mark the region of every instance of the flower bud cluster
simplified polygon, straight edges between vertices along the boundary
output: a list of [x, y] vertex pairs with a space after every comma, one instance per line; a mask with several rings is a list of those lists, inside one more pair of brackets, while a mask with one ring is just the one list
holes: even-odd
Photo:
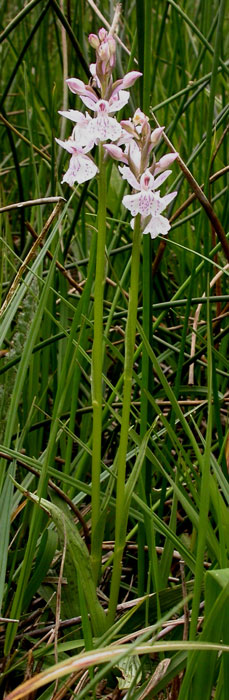
[[99, 80], [101, 84], [110, 77], [115, 66], [116, 58], [116, 42], [113, 36], [107, 32], [104, 28], [101, 28], [98, 33], [98, 35], [94, 34], [90, 34], [88, 38], [90, 45], [95, 49], [96, 53], [96, 75]]

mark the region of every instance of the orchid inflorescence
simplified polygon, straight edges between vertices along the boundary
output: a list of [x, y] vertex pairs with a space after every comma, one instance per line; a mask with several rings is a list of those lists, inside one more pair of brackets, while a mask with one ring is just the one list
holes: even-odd
[[91, 78], [88, 86], [81, 79], [71, 78], [67, 80], [68, 88], [79, 97], [83, 103], [95, 116], [72, 109], [58, 112], [63, 116], [71, 120], [75, 125], [69, 139], [65, 141], [56, 138], [57, 143], [71, 154], [69, 167], [62, 180], [72, 186], [76, 182], [80, 184], [94, 177], [98, 171], [98, 167], [89, 153], [93, 147], [101, 142], [107, 154], [123, 164], [119, 168], [121, 176], [133, 187], [134, 193], [123, 197], [122, 203], [132, 214], [131, 226], [134, 227], [134, 220], [137, 215], [141, 214], [141, 229], [143, 234], [150, 233], [152, 239], [159, 234], [167, 234], [170, 228], [169, 220], [161, 214], [178, 193], [173, 192], [163, 197], [160, 196], [159, 188], [172, 171], [168, 169], [177, 156], [177, 152], [163, 156], [157, 163], [153, 150], [160, 140], [164, 127], [158, 127], [151, 132], [149, 120], [141, 110], [137, 109], [132, 119], [118, 122], [114, 114], [127, 104], [130, 94], [128, 90], [142, 74], [138, 71], [132, 71], [113, 83], [112, 76], [116, 55], [116, 42], [113, 34], [101, 28], [97, 34], [89, 34], [89, 42], [96, 52], [96, 62], [90, 65]]

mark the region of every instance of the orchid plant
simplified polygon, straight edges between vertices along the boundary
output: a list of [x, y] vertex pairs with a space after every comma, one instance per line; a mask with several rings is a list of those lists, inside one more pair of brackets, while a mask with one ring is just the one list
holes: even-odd
[[[56, 138], [57, 143], [71, 154], [70, 164], [62, 180], [71, 186], [80, 184], [98, 175], [98, 203], [96, 273], [94, 292], [94, 335], [92, 357], [92, 396], [93, 418], [92, 455], [92, 530], [91, 559], [95, 583], [97, 582], [100, 570], [103, 529], [101, 514], [100, 481], [102, 419], [103, 293], [105, 273], [106, 203], [106, 164], [109, 157], [120, 162], [119, 169], [120, 175], [132, 187], [132, 193], [124, 195], [122, 203], [131, 212], [132, 218], [130, 223], [133, 233], [130, 292], [125, 340], [124, 382], [123, 391], [123, 408], [117, 466], [115, 539], [114, 561], [108, 617], [109, 624], [113, 621], [117, 604], [121, 572], [121, 565], [127, 522], [127, 513], [123, 522], [123, 513], [125, 509], [126, 459], [127, 454], [134, 352], [137, 314], [141, 235], [150, 234], [151, 238], [169, 233], [170, 225], [168, 220], [162, 213], [175, 197], [176, 191], [161, 197], [159, 189], [171, 173], [170, 166], [178, 155], [173, 153], [164, 156], [156, 163], [154, 149], [161, 137], [164, 127], [151, 130], [148, 117], [138, 108], [132, 118], [118, 122], [115, 115], [129, 102], [129, 89], [142, 74], [138, 71], [131, 71], [121, 79], [114, 82], [112, 76], [116, 58], [116, 43], [115, 36], [118, 20], [118, 9], [109, 33], [102, 27], [97, 34], [89, 34], [89, 42], [96, 52], [96, 62], [90, 65], [91, 77], [88, 85], [78, 78], [69, 78], [66, 84], [92, 114], [73, 109], [60, 111], [60, 115], [73, 122], [74, 126], [70, 137], [66, 142]], [[90, 152], [95, 145], [99, 148], [98, 166]]]

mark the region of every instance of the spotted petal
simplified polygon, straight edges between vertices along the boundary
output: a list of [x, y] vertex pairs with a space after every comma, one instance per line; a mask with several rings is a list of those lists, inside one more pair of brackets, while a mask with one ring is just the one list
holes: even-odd
[[131, 214], [135, 217], [139, 212], [140, 211], [139, 206], [139, 201], [141, 196], [141, 192], [136, 193], [138, 194], [129, 195], [125, 195], [122, 200], [123, 204], [126, 208], [130, 210]]
[[76, 182], [80, 184], [94, 177], [97, 173], [98, 169], [95, 163], [88, 156], [81, 154], [72, 154], [70, 161], [69, 167], [63, 178], [62, 183], [66, 182], [72, 187], [74, 184]]
[[[148, 234], [149, 232], [152, 239], [156, 238], [159, 234], [166, 235], [170, 229], [171, 228], [168, 219], [160, 215], [156, 216], [154, 216], [150, 217], [150, 218], [142, 232], [144, 234]], [[144, 221], [143, 224], [144, 226]]]
[[151, 214], [154, 201], [154, 194], [150, 191], [141, 191], [139, 199], [139, 213], [144, 217], [146, 217]]
[[89, 131], [95, 142], [98, 140], [101, 141], [106, 141], [108, 138], [112, 141], [116, 141], [120, 137], [121, 133], [121, 127], [115, 118], [109, 117], [105, 114], [97, 117], [91, 120], [90, 124]]

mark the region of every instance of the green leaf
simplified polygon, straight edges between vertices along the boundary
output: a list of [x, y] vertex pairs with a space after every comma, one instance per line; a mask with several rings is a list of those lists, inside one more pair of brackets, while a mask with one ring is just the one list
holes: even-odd
[[[42, 508], [49, 514], [56, 526], [58, 533], [60, 545], [64, 546], [65, 536], [66, 538], [67, 550], [71, 561], [72, 573], [74, 577], [74, 570], [77, 576], [84, 593], [88, 611], [91, 616], [93, 631], [96, 636], [99, 636], [105, 632], [106, 622], [105, 614], [97, 598], [96, 589], [93, 579], [89, 552], [76, 527], [70, 516], [65, 514], [54, 504], [29, 492], [25, 492], [28, 497]], [[17, 488], [21, 489], [20, 485], [14, 482]]]

